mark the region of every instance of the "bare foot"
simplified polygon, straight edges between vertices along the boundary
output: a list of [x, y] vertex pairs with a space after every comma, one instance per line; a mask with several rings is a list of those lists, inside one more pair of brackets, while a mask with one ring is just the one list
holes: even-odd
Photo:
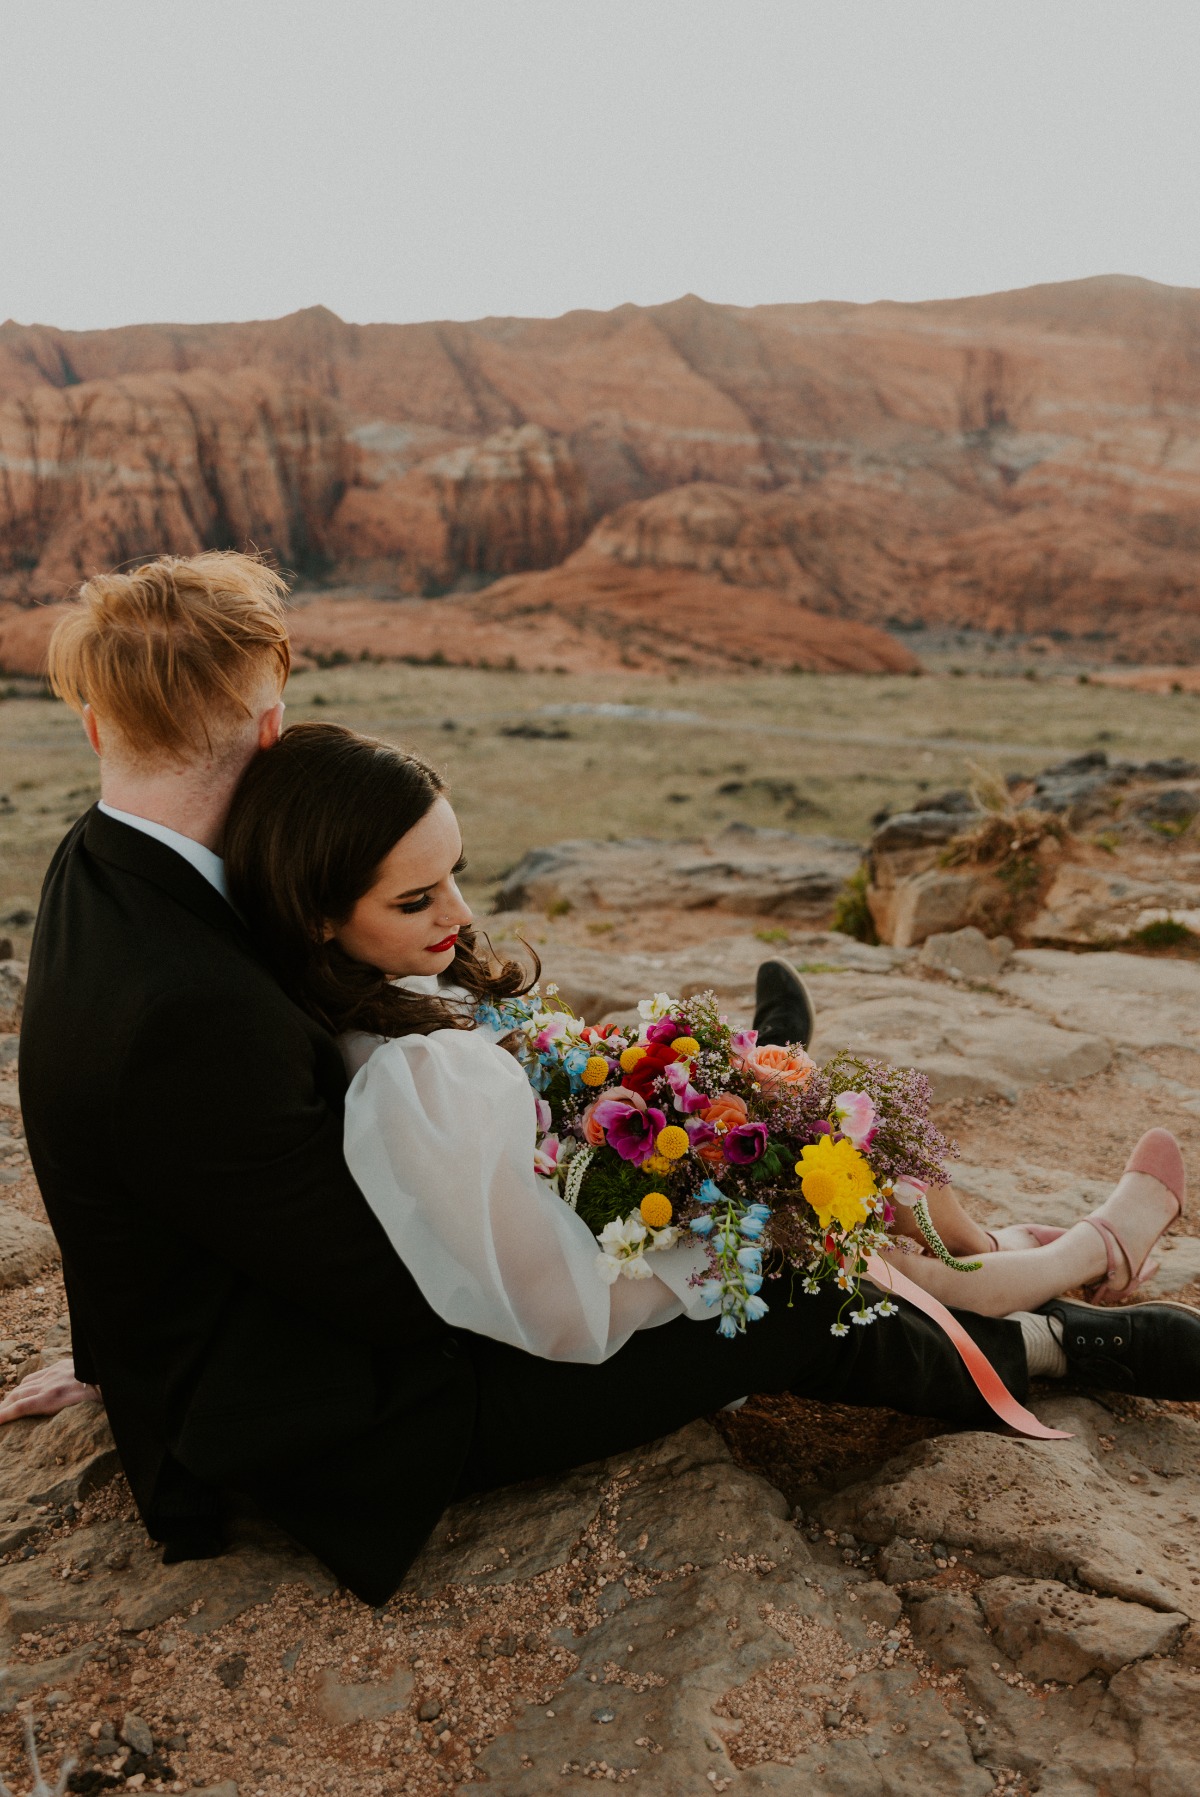
[[999, 1251], [1022, 1251], [1035, 1249], [1042, 1245], [1033, 1229], [1029, 1226], [1017, 1224], [1004, 1227], [992, 1231]]

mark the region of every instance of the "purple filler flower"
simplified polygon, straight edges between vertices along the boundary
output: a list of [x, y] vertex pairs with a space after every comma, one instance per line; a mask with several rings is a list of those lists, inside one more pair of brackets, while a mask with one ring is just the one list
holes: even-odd
[[722, 1147], [726, 1161], [734, 1165], [749, 1165], [757, 1161], [766, 1150], [768, 1139], [768, 1129], [766, 1124], [761, 1122], [750, 1122], [730, 1129], [722, 1139]]
[[664, 1112], [653, 1107], [642, 1109], [628, 1107], [606, 1127], [606, 1140], [620, 1157], [638, 1166], [653, 1153], [658, 1133], [667, 1125]]

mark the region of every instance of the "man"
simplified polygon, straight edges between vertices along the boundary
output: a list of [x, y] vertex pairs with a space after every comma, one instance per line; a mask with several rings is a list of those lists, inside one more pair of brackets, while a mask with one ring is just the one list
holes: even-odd
[[[558, 1470], [648, 1441], [751, 1390], [782, 1390], [981, 1423], [988, 1415], [947, 1338], [912, 1309], [839, 1340], [828, 1331], [837, 1295], [778, 1302], [735, 1342], [685, 1319], [639, 1334], [602, 1367], [549, 1362], [444, 1325], [425, 1302], [348, 1173], [341, 1150], [344, 1075], [336, 1044], [275, 985], [225, 895], [219, 850], [224, 817], [242, 770], [279, 738], [288, 655], [282, 581], [253, 558], [211, 554], [90, 580], [51, 644], [54, 689], [79, 711], [101, 763], [101, 801], [69, 833], [48, 871], [34, 940], [20, 1057], [21, 1092], [31, 1156], [63, 1257], [75, 1357], [5, 1409], [53, 1409], [99, 1388], [143, 1519], [170, 1559], [217, 1552], [229, 1494], [248, 1495], [369, 1602], [387, 1598], [454, 1493]], [[1169, 1396], [1200, 1396], [1200, 1318], [1149, 1306], [1118, 1321], [1088, 1312], [1085, 1348], [1066, 1348], [1074, 1370], [1099, 1382]], [[959, 1317], [1019, 1398], [1028, 1382], [1027, 1343], [1066, 1366], [1045, 1318], [1005, 1321]], [[778, 968], [763, 981], [763, 1013], [785, 1034], [804, 1032], [804, 996]]]

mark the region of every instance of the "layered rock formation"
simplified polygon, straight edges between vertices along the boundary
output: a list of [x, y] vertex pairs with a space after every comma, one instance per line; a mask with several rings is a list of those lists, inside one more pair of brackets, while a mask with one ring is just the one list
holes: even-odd
[[352, 472], [352, 458], [336, 411], [307, 389], [290, 386], [256, 370], [218, 376], [205, 372], [112, 379], [58, 389], [45, 385], [0, 407], [0, 597], [25, 599], [64, 592], [95, 568], [120, 565], [157, 547], [184, 554], [207, 548], [262, 546], [299, 570], [325, 565], [329, 523]]
[[[1114, 276], [967, 300], [910, 304], [719, 307], [689, 296], [665, 306], [458, 324], [350, 326], [320, 307], [273, 322], [74, 333], [10, 324], [0, 327], [0, 469], [5, 475], [0, 526], [10, 593], [57, 598], [79, 569], [164, 548], [253, 539], [295, 565], [330, 560], [340, 576], [407, 593], [437, 592], [563, 561], [597, 524], [580, 565], [702, 572], [732, 585], [780, 591], [818, 611], [875, 622], [926, 622], [1095, 637], [1117, 652], [1177, 662], [1200, 646], [1200, 456], [1200, 293]], [[247, 465], [259, 490], [264, 430], [249, 417], [265, 404], [279, 438], [266, 488], [233, 501]], [[201, 380], [203, 426], [188, 422], [180, 396]], [[61, 520], [81, 490], [87, 506], [69, 529]], [[199, 476], [176, 472], [180, 459], [204, 465]], [[174, 494], [177, 486], [200, 500], [194, 512]], [[165, 474], [148, 449], [165, 441]]]

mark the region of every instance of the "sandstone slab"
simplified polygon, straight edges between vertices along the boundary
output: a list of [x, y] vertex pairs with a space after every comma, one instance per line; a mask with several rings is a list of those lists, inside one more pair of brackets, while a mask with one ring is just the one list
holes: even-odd
[[1136, 1050], [1161, 1047], [1200, 1049], [1200, 966], [1185, 960], [1162, 960], [1118, 952], [1081, 956], [1063, 950], [1033, 949], [1017, 951], [998, 981], [1001, 991], [1020, 1001], [1027, 1010], [1064, 1026], [1091, 1032], [1112, 1044]]
[[1144, 880], [1119, 871], [1069, 864], [1058, 869], [1041, 909], [1027, 927], [1030, 942], [1049, 944], [1076, 944], [1089, 947], [1123, 941], [1150, 923], [1171, 918], [1194, 930], [1200, 923], [1200, 886], [1182, 880]]
[[842, 1048], [916, 1067], [929, 1076], [936, 1099], [999, 1095], [1009, 1097], [1037, 1083], [1070, 1085], [1106, 1067], [1112, 1052], [1100, 1037], [1056, 1025], [1049, 1029], [1038, 1019], [983, 995], [894, 978], [886, 995], [863, 997], [820, 1012], [813, 1051], [822, 1060]]
[[835, 839], [733, 825], [712, 838], [675, 842], [633, 839], [609, 843], [579, 840], [529, 851], [507, 877], [497, 896], [496, 909], [583, 907], [630, 909], [672, 905], [683, 910], [711, 908], [747, 915], [818, 920], [828, 915], [843, 885], [858, 865], [858, 847]]
[[1189, 1623], [1186, 1614], [1163, 1612], [1135, 1603], [1078, 1592], [1056, 1581], [989, 1579], [980, 1589], [979, 1601], [998, 1645], [1023, 1673], [1035, 1680], [1076, 1684], [1095, 1671], [1109, 1676], [1132, 1662], [1171, 1653]]

